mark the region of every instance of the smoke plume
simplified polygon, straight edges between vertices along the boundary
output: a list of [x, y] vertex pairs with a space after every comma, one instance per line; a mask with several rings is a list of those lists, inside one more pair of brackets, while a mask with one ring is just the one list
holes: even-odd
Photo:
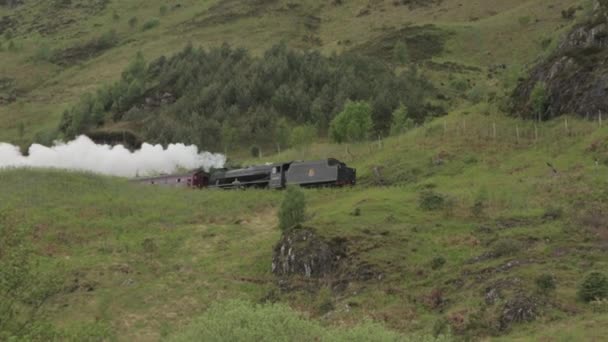
[[96, 144], [86, 136], [80, 136], [73, 141], [66, 143], [57, 142], [52, 148], [35, 144], [30, 147], [28, 156], [23, 156], [18, 147], [4, 143], [0, 143], [0, 168], [13, 167], [33, 167], [88, 171], [108, 175], [131, 177], [174, 172], [181, 168], [189, 169], [202, 168], [206, 169], [223, 167], [225, 160], [225, 155], [206, 152], [199, 153], [198, 149], [195, 145], [171, 144], [165, 149], [160, 145], [143, 144], [140, 150], [132, 152], [121, 145], [113, 146]]

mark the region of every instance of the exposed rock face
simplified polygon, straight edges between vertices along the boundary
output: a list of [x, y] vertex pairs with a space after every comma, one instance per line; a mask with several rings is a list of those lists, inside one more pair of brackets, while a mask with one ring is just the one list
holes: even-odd
[[328, 242], [319, 237], [312, 229], [306, 228], [294, 229], [283, 234], [282, 238], [277, 244], [274, 249], [272, 265], [272, 271], [275, 275], [284, 276], [298, 275], [308, 278], [320, 278], [330, 275], [338, 269], [340, 261], [345, 257], [345, 248], [341, 242], [337, 240], [333, 240]]
[[530, 107], [530, 95], [537, 82], [544, 82], [548, 93], [548, 102], [541, 119], [546, 120], [564, 114], [576, 114], [583, 117], [596, 118], [601, 111], [608, 116], [608, 23], [606, 15], [607, 10], [598, 3], [595, 8], [594, 15], [587, 23], [579, 25], [571, 31], [552, 56], [532, 69], [529, 78], [518, 85], [513, 94], [513, 110], [516, 115], [533, 118], [534, 114]]

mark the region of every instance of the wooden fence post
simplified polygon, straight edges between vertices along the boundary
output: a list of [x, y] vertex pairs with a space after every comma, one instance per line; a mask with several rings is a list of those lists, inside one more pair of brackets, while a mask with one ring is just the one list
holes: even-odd
[[521, 143], [520, 142], [520, 134], [518, 125], [516, 125], [516, 134], [517, 144]]

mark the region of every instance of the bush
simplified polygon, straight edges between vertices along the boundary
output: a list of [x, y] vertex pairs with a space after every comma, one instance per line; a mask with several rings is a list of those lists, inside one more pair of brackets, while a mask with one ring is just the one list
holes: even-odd
[[138, 22], [138, 18], [136, 17], [131, 17], [128, 22], [128, 23], [131, 28], [135, 28]]
[[261, 157], [261, 151], [259, 147], [255, 145], [251, 147], [250, 152], [251, 156], [255, 158], [257, 158]]
[[450, 337], [442, 336], [437, 337], [427, 336], [413, 336], [409, 338], [390, 331], [380, 325], [369, 322], [346, 329], [327, 327], [315, 321], [307, 319], [284, 304], [270, 304], [256, 305], [243, 301], [232, 300], [232, 301], [214, 303], [204, 314], [197, 318], [187, 327], [174, 336], [169, 337], [167, 341], [236, 341], [334, 341], [340, 342], [361, 341], [417, 341], [421, 342], [442, 341], [450, 341]]
[[551, 206], [547, 208], [546, 208], [544, 213], [542, 214], [543, 219], [552, 220], [556, 220], [560, 219], [563, 215], [563, 209], [559, 207], [555, 207]]
[[304, 125], [302, 126], [298, 126], [293, 129], [289, 138], [290, 145], [293, 147], [298, 148], [304, 147], [312, 144], [317, 136], [317, 133], [315, 127], [310, 125]]
[[407, 108], [402, 104], [392, 113], [392, 123], [390, 129], [390, 135], [397, 135], [402, 134], [413, 127], [414, 123], [412, 119], [408, 117], [408, 112]]
[[162, 5], [159, 9], [159, 12], [161, 16], [163, 16], [167, 14], [168, 10], [166, 5]]
[[588, 274], [584, 280], [579, 286], [578, 293], [578, 298], [586, 302], [589, 302], [593, 300], [604, 299], [608, 299], [608, 278], [605, 274], [598, 272], [593, 272]]
[[333, 140], [338, 143], [349, 142], [354, 142], [366, 140], [371, 132], [373, 123], [372, 120], [372, 108], [370, 104], [362, 101], [358, 102], [352, 102], [350, 101], [345, 104], [344, 110], [336, 116], [330, 125], [330, 135]]
[[290, 186], [286, 191], [279, 213], [279, 226], [281, 230], [285, 231], [297, 226], [305, 221], [305, 217], [306, 205], [304, 193], [296, 186]]
[[486, 85], [484, 84], [477, 84], [467, 92], [467, 99], [476, 104], [486, 101], [487, 101], [487, 94]]
[[435, 192], [431, 190], [428, 190], [421, 193], [419, 197], [419, 206], [421, 209], [429, 211], [442, 209], [446, 203], [445, 199], [442, 195]]
[[543, 274], [543, 275], [538, 276], [535, 281], [538, 290], [540, 294], [545, 294], [545, 295], [555, 290], [556, 289], [556, 285], [555, 278], [551, 275], [547, 274]]
[[160, 20], [157, 18], [152, 18], [144, 23], [142, 27], [142, 30], [145, 31], [152, 29], [160, 25]]
[[492, 253], [493, 253], [495, 257], [500, 257], [512, 255], [518, 252], [520, 248], [521, 243], [515, 239], [509, 238], [499, 239], [494, 245]]
[[518, 21], [522, 26], [526, 26], [530, 23], [531, 19], [529, 16], [518, 17]]
[[431, 260], [431, 265], [430, 265], [432, 270], [436, 270], [442, 267], [443, 267], [446, 262], [446, 260], [444, 257], [440, 256], [433, 258], [432, 262]]
[[536, 119], [539, 121], [543, 120], [548, 104], [548, 94], [546, 86], [543, 82], [537, 82], [534, 87], [530, 95], [529, 102], [530, 107], [531, 107]]

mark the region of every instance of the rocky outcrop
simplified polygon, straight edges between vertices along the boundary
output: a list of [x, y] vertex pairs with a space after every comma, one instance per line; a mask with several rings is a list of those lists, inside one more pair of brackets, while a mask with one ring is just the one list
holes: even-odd
[[282, 238], [276, 245], [274, 249], [272, 265], [272, 271], [275, 275], [282, 276], [289, 276], [293, 275], [302, 276], [308, 278], [319, 278], [331, 275], [338, 270], [341, 262], [346, 255], [344, 244], [339, 240], [326, 241], [320, 237], [311, 228], [302, 228], [298, 229], [293, 229], [283, 234]]
[[597, 116], [599, 112], [608, 113], [608, 30], [607, 9], [597, 2], [593, 17], [586, 22], [575, 27], [549, 58], [532, 69], [528, 78], [518, 85], [513, 94], [513, 113], [519, 116], [531, 118], [536, 118], [530, 105], [530, 98], [533, 88], [540, 82], [545, 84], [548, 97], [541, 118], [545, 120], [564, 114], [575, 114], [579, 116], [592, 118]]

